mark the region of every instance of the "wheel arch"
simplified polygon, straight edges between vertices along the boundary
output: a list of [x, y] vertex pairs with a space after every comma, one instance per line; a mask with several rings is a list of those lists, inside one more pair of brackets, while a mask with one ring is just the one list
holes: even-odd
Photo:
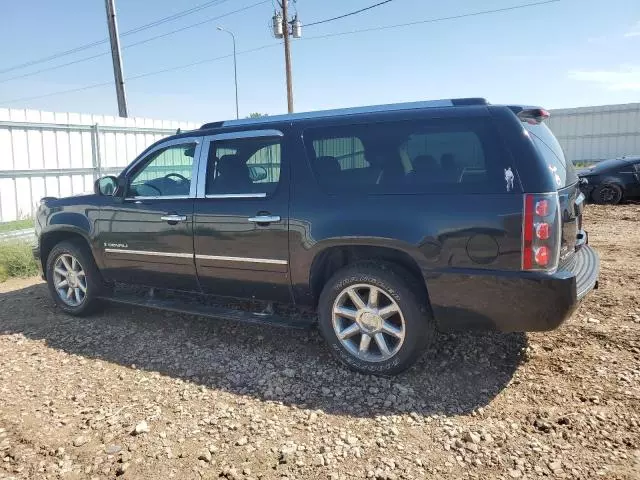
[[58, 244], [64, 241], [73, 241], [82, 242], [88, 248], [89, 252], [93, 255], [88, 237], [85, 232], [78, 228], [69, 226], [65, 227], [53, 229], [42, 233], [39, 240], [40, 254], [40, 260], [43, 274], [46, 280], [47, 271], [46, 273], [47, 260], [52, 249]]
[[428, 298], [426, 282], [417, 261], [408, 252], [392, 247], [355, 244], [348, 245], [336, 245], [327, 247], [316, 254], [312, 262], [309, 274], [309, 285], [313, 297], [314, 305], [317, 305], [322, 289], [333, 274], [342, 268], [355, 263], [366, 262], [384, 263], [398, 266], [407, 272], [413, 281]]

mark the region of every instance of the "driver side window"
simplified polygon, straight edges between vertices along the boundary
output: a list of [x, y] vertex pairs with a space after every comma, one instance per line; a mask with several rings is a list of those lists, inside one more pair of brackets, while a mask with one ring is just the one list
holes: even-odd
[[152, 153], [144, 166], [131, 177], [127, 197], [154, 197], [177, 196], [188, 196], [190, 191], [196, 143], [186, 143], [177, 145], [172, 145]]

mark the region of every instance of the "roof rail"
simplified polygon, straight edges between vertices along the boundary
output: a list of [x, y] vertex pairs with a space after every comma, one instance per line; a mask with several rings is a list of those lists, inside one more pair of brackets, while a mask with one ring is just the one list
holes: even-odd
[[398, 111], [440, 107], [470, 106], [475, 105], [489, 105], [485, 98], [460, 98], [458, 99], [448, 99], [401, 103], [346, 108], [308, 112], [251, 118], [244, 119], [213, 122], [202, 125], [201, 129], [206, 129], [224, 126], [236, 126], [308, 119], [321, 118], [333, 116], [350, 115], [372, 113], [390, 111]]

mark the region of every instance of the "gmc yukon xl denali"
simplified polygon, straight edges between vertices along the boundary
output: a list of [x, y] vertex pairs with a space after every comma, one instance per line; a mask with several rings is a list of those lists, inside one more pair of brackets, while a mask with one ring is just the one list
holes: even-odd
[[[504, 332], [553, 330], [569, 317], [583, 297], [598, 284], [599, 261], [582, 226], [584, 196], [579, 192], [577, 176], [545, 122], [548, 113], [540, 107], [490, 105], [483, 99], [467, 98], [356, 108], [211, 123], [161, 140], [149, 147], [117, 176], [97, 179], [94, 194], [41, 201], [36, 220], [38, 244], [35, 250], [53, 298], [64, 313], [86, 315], [104, 299], [217, 317], [296, 326], [315, 321], [334, 355], [356, 371], [378, 374], [396, 374], [411, 365], [434, 338], [435, 329], [496, 329]], [[212, 296], [246, 299], [268, 305], [262, 312], [234, 310], [210, 303]], [[281, 317], [272, 303], [314, 307], [318, 317]]]

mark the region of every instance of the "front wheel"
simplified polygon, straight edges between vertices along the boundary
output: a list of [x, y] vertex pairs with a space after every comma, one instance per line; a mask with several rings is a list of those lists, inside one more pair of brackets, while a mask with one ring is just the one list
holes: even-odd
[[592, 197], [594, 201], [598, 204], [618, 204], [622, 200], [623, 194], [621, 187], [615, 184], [604, 184], [597, 187], [593, 192]]
[[99, 296], [103, 289], [102, 279], [92, 256], [88, 248], [79, 242], [67, 241], [58, 244], [52, 249], [47, 259], [46, 276], [50, 292], [57, 305], [64, 311], [72, 315], [80, 316], [85, 315], [94, 310], [99, 301]]
[[421, 355], [425, 346], [434, 336], [434, 322], [429, 312], [425, 290], [410, 280], [411, 276], [401, 269], [392, 265], [363, 263], [348, 266], [340, 270], [327, 282], [320, 296], [318, 309], [319, 327], [333, 354], [352, 369], [366, 374], [394, 375], [410, 367]]

